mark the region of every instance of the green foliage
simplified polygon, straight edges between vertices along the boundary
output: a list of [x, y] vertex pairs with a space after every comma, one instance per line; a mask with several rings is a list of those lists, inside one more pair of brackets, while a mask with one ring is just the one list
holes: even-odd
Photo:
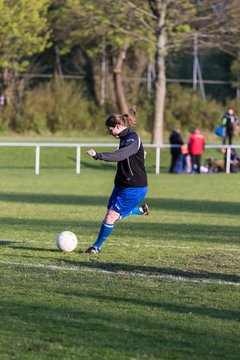
[[151, 32], [148, 25], [148, 33], [146, 37], [146, 28], [142, 24], [151, 21], [151, 15], [147, 15], [148, 3], [145, 1], [134, 1], [130, 4], [123, 0], [115, 2], [111, 0], [103, 0], [99, 1], [91, 0], [71, 0], [63, 1], [53, 0], [54, 5], [49, 14], [50, 19], [56, 41], [57, 41], [62, 53], [67, 53], [72, 47], [81, 45], [84, 48], [88, 55], [92, 57], [97, 56], [102, 53], [103, 38], [108, 49], [108, 55], [112, 56], [115, 51], [127, 45], [128, 46], [141, 47], [147, 49], [152, 46], [155, 37], [154, 28]]
[[[224, 114], [225, 109], [222, 104], [220, 104], [213, 100], [203, 100], [199, 94], [191, 92], [192, 90], [184, 88], [178, 85], [169, 85], [167, 89], [167, 94], [166, 99], [164, 129], [168, 130], [176, 126], [189, 131], [196, 126], [206, 130], [213, 130], [220, 122], [223, 112]], [[140, 122], [139, 123], [140, 127], [151, 132], [153, 115], [153, 98], [141, 94], [138, 104]], [[235, 105], [233, 109], [238, 109]]]
[[8, 1], [0, 0], [0, 43], [1, 47], [0, 60], [0, 67], [10, 69], [16, 71], [24, 71], [29, 64], [28, 57], [41, 52], [45, 49], [48, 43], [50, 35], [46, 15], [50, 0], [18, 0]]
[[[0, 130], [12, 129], [17, 132], [22, 133], [31, 131], [40, 134], [46, 132], [70, 131], [74, 130], [81, 131], [98, 131], [103, 129], [103, 120], [107, 113], [115, 112], [113, 104], [107, 102], [105, 108], [100, 109], [91, 98], [87, 97], [75, 82], [59, 80], [41, 84], [32, 90], [27, 92], [18, 112], [14, 107], [5, 106], [0, 113]], [[165, 118], [164, 129], [169, 130], [174, 126], [178, 126], [183, 129], [189, 131], [194, 127], [212, 131], [220, 122], [222, 115], [226, 110], [223, 105], [212, 100], [203, 100], [200, 95], [178, 85], [169, 85], [167, 89], [167, 94], [165, 110]], [[151, 132], [152, 126], [154, 108], [153, 107], [153, 96], [148, 96], [144, 93], [140, 93], [137, 103], [137, 115], [138, 117], [137, 130]], [[229, 100], [227, 104], [233, 107], [238, 115], [240, 106], [239, 101]]]
[[19, 132], [32, 131], [38, 133], [42, 133], [46, 131], [54, 132], [68, 130], [86, 130], [95, 129], [99, 126], [96, 119], [97, 109], [92, 101], [87, 99], [81, 92], [78, 86], [73, 82], [65, 82], [62, 80], [57, 80], [48, 83], [42, 84], [27, 93], [21, 105], [20, 112], [12, 114], [12, 119], [10, 125], [13, 130]]
[[168, 129], [173, 125], [178, 125], [185, 129], [190, 130], [194, 127], [198, 127], [204, 129], [213, 130], [220, 121], [224, 108], [219, 104], [213, 100], [209, 100], [205, 101], [199, 94], [193, 92], [189, 89], [184, 89], [179, 86], [173, 85], [175, 86], [169, 86], [166, 100], [165, 117], [165, 128]]
[[154, 111], [153, 106], [153, 100], [154, 102], [153, 96], [146, 96], [146, 94], [140, 94], [139, 100], [137, 104], [138, 124], [138, 128], [151, 132], [152, 128], [153, 112]]
[[37, 111], [32, 114], [28, 114], [31, 116], [27, 116], [27, 111], [22, 114], [17, 113], [14, 118], [12, 122], [12, 127], [15, 131], [19, 133], [23, 133], [27, 131], [31, 131], [40, 134], [46, 131], [46, 119], [43, 114], [38, 113]]
[[14, 109], [12, 107], [8, 106], [4, 106], [0, 108], [0, 130], [2, 131], [6, 130], [10, 128], [10, 121], [12, 117], [13, 115], [14, 117]]
[[[239, 52], [238, 59], [236, 59], [232, 62], [231, 67], [231, 72], [232, 76], [234, 79], [238, 79], [240, 72], [240, 50]], [[238, 85], [239, 87], [239, 84]]]

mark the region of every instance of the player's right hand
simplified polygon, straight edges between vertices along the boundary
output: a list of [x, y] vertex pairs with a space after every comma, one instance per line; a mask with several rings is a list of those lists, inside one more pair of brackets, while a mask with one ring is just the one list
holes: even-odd
[[90, 156], [94, 158], [96, 155], [96, 154], [95, 150], [91, 149], [86, 152], [89, 156]]

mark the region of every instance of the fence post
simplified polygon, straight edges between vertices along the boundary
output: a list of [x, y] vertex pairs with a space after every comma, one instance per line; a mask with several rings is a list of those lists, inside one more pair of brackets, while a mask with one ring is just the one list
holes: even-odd
[[158, 144], [156, 147], [156, 174], [159, 174], [160, 172], [160, 147]]
[[231, 153], [231, 148], [228, 147], [227, 149], [226, 158], [226, 173], [228, 174], [230, 173], [230, 169]]
[[80, 169], [81, 153], [81, 147], [79, 146], [77, 146], [76, 153], [76, 174], [80, 174]]
[[40, 165], [40, 146], [38, 145], [36, 146], [36, 150], [35, 165], [35, 174], [38, 175], [39, 175]]

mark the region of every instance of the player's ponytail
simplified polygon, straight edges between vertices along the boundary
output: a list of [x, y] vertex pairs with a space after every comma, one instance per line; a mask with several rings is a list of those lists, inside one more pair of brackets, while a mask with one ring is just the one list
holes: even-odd
[[134, 127], [135, 126], [137, 121], [136, 118], [136, 110], [134, 106], [130, 109], [129, 113], [123, 114], [123, 118], [124, 116], [126, 126], [130, 127]]
[[113, 114], [109, 115], [106, 119], [105, 124], [107, 127], [115, 127], [117, 124], [129, 127], [132, 127], [136, 125], [136, 110], [134, 106], [130, 109], [129, 113], [119, 114]]

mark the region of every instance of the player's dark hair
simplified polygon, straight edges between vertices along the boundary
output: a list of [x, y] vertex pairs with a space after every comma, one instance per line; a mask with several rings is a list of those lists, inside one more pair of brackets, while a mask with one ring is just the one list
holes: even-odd
[[106, 117], [105, 124], [107, 127], [115, 127], [117, 124], [129, 127], [132, 127], [136, 125], [136, 111], [134, 107], [132, 107], [129, 112], [129, 113], [122, 114], [114, 113]]

